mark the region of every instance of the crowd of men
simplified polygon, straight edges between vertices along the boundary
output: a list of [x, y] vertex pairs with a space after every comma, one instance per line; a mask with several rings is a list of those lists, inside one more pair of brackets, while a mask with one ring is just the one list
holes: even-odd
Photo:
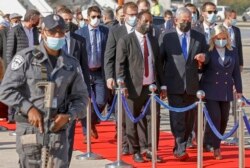
[[[50, 152], [53, 156], [53, 162], [61, 167], [68, 167], [72, 156], [75, 126], [77, 121], [81, 122], [83, 129], [83, 134], [86, 134], [86, 112], [88, 97], [94, 96], [99, 110], [104, 111], [106, 105], [110, 110], [116, 87], [116, 79], [120, 78], [125, 81], [124, 93], [127, 97], [128, 105], [134, 117], [139, 116], [149, 97], [149, 85], [156, 84], [158, 93], [161, 99], [168, 98], [169, 105], [176, 107], [184, 107], [190, 105], [196, 101], [196, 92], [200, 89], [199, 80], [204, 66], [208, 61], [206, 55], [208, 51], [212, 30], [216, 25], [216, 5], [211, 2], [205, 2], [200, 10], [190, 2], [173, 13], [170, 9], [164, 12], [164, 23], [160, 25], [153, 25], [155, 11], [150, 10], [150, 3], [146, 0], [138, 0], [137, 3], [128, 2], [114, 10], [107, 8], [102, 10], [97, 6], [91, 6], [84, 12], [78, 11], [74, 14], [70, 9], [62, 5], [58, 6], [55, 13], [43, 18], [37, 10], [27, 10], [25, 17], [16, 13], [4, 15], [4, 19], [0, 24], [0, 54], [3, 64], [2, 70], [6, 70], [0, 89], [0, 100], [10, 107], [8, 111], [9, 115], [8, 122], [17, 124], [17, 152], [20, 158], [19, 163], [22, 168], [30, 167], [30, 160], [38, 160], [41, 156], [40, 151], [43, 145], [36, 138], [26, 135], [35, 135], [43, 133], [43, 117], [46, 112], [43, 105], [43, 91], [35, 85], [42, 80], [52, 81], [56, 83], [55, 96], [53, 103], [54, 114], [51, 118], [55, 123], [51, 131], [54, 137], [55, 141]], [[134, 162], [144, 162], [152, 159], [151, 146], [151, 118], [150, 112], [138, 123], [134, 123], [124, 113], [122, 155], [132, 155]], [[196, 131], [196, 110], [191, 110], [185, 113], [176, 113], [170, 110], [170, 126], [175, 139], [173, 153], [175, 157], [181, 161], [186, 161], [189, 157], [186, 148], [195, 146], [195, 136], [191, 133]], [[225, 13], [225, 19], [222, 25], [228, 30], [232, 46], [236, 49], [239, 62], [239, 68], [243, 69], [243, 57], [240, 30], [236, 26], [236, 12], [229, 8]], [[98, 132], [95, 125], [101, 122], [92, 110], [91, 133], [92, 138], [98, 139]], [[206, 130], [204, 149], [212, 152], [211, 130]], [[158, 104], [157, 109], [157, 143], [159, 142], [160, 108]], [[157, 161], [162, 163], [162, 158], [158, 156]], [[82, 141], [86, 143], [86, 138]], [[155, 5], [159, 2], [154, 1]]]

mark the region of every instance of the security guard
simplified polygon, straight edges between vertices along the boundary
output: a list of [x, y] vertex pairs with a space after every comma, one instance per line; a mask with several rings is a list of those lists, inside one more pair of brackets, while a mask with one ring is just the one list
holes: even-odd
[[17, 107], [19, 112], [15, 115], [17, 124], [16, 129], [17, 136], [16, 143], [16, 149], [19, 156], [20, 167], [25, 168], [40, 168], [39, 161], [41, 158], [41, 143], [38, 137], [44, 130], [43, 118], [46, 114], [46, 111], [44, 107], [44, 90], [36, 87], [37, 83], [43, 80], [53, 81], [56, 84], [53, 101], [53, 111], [55, 112], [51, 119], [54, 123], [53, 131], [50, 135], [50, 140], [51, 148], [50, 153], [52, 156], [53, 167], [68, 168], [68, 145], [66, 131], [65, 127], [69, 121], [77, 118], [81, 118], [85, 117], [85, 111], [88, 99], [88, 94], [86, 85], [84, 81], [80, 65], [76, 59], [68, 55], [59, 49], [64, 45], [65, 39], [65, 24], [63, 19], [58, 15], [53, 14], [44, 18], [44, 22], [42, 25], [42, 31], [41, 33], [43, 40], [40, 45], [34, 48], [28, 48], [21, 51], [16, 54], [7, 69], [4, 78], [0, 87], [0, 101], [10, 106]]

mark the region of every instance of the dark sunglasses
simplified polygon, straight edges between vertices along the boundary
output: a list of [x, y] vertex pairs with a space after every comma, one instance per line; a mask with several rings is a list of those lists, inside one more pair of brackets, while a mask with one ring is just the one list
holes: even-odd
[[211, 13], [217, 14], [219, 12], [216, 10], [214, 11], [207, 11], [208, 14], [213, 14]]
[[91, 16], [91, 19], [95, 19], [96, 18], [100, 19], [102, 17], [99, 15], [97, 16]]

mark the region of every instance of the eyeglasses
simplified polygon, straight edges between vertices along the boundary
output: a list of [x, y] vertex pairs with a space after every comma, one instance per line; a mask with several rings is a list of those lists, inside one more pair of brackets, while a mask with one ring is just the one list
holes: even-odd
[[133, 16], [137, 16], [137, 13], [133, 14], [129, 14], [127, 13], [125, 14], [132, 17]]
[[90, 16], [91, 19], [95, 19], [96, 18], [100, 19], [102, 17], [99, 15], [95, 16]]
[[217, 14], [219, 12], [216, 10], [214, 11], [207, 11], [208, 14], [213, 14], [211, 13]]
[[216, 40], [227, 40], [227, 38], [216, 38]]

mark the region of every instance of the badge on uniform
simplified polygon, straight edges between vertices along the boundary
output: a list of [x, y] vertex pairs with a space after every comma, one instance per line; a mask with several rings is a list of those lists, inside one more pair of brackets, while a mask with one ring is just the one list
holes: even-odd
[[24, 58], [20, 55], [16, 55], [13, 59], [11, 65], [11, 70], [16, 70], [20, 68], [22, 66], [24, 62]]

